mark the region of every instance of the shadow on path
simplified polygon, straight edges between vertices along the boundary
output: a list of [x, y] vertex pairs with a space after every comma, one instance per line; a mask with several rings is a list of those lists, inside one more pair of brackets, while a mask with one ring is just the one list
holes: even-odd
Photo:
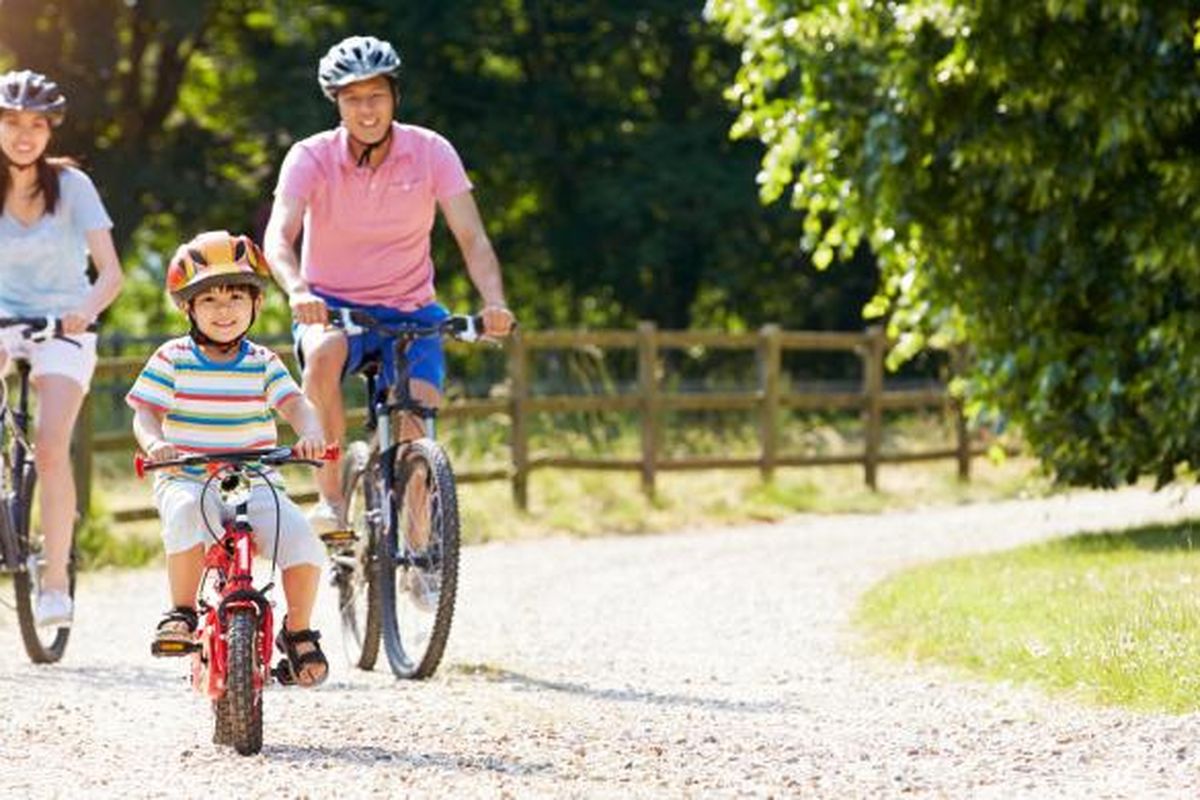
[[355, 745], [351, 744], [335, 746], [313, 745], [268, 745], [263, 746], [262, 754], [267, 760], [275, 762], [311, 764], [315, 762], [334, 761], [376, 766], [394, 765], [408, 769], [437, 769], [447, 771], [476, 771], [518, 775], [547, 774], [554, 768], [551, 763], [529, 763], [492, 756], [457, 753], [402, 752], [372, 745]]
[[461, 664], [453, 667], [454, 671], [467, 676], [481, 677], [491, 682], [510, 684], [521, 691], [548, 691], [564, 693], [601, 700], [629, 703], [641, 703], [658, 706], [695, 708], [713, 711], [755, 714], [767, 714], [787, 712], [788, 708], [783, 701], [751, 701], [735, 700], [716, 697], [701, 697], [675, 693], [664, 693], [630, 687], [622, 688], [601, 688], [582, 683], [544, 679], [486, 665]]
[[37, 665], [29, 664], [7, 673], [0, 673], [0, 685], [14, 685], [24, 691], [66, 683], [98, 690], [135, 687], [170, 690], [181, 689], [190, 689], [189, 676], [182, 671], [175, 673], [157, 669], [124, 664], [110, 664], [91, 666], [53, 665]]

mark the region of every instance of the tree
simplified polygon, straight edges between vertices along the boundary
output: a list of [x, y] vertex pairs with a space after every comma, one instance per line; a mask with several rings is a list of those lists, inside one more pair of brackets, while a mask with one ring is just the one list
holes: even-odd
[[792, 206], [805, 214], [806, 243], [819, 265], [868, 241], [882, 265], [882, 288], [868, 310], [887, 317], [903, 354], [917, 351], [932, 336], [969, 341], [978, 357], [968, 390], [975, 408], [994, 405], [1019, 424], [1034, 451], [1062, 482], [1112, 487], [1147, 474], [1167, 483], [1186, 466], [1200, 466], [1200, 73], [1194, 43], [1198, 4], [1181, 0], [1134, 3], [1123, 0], [918, 0], [914, 2], [709, 0], [706, 11], [743, 50], [743, 64], [728, 93], [743, 109], [734, 131], [764, 141], [762, 197], [769, 202], [789, 192]]
[[[738, 52], [705, 25], [693, 1], [520, 0], [397, 4], [386, 0], [348, 0], [334, 4], [279, 0], [0, 0], [0, 65], [36, 68], [58, 78], [70, 96], [71, 110], [54, 149], [83, 158], [117, 222], [117, 241], [133, 278], [112, 314], [123, 328], [141, 332], [174, 324], [160, 292], [163, 263], [178, 242], [207, 227], [250, 231], [262, 226], [284, 151], [293, 141], [333, 125], [337, 114], [315, 85], [316, 60], [334, 43], [351, 33], [370, 33], [396, 42], [405, 61], [400, 119], [434, 128], [455, 142], [473, 178], [484, 219], [506, 269], [509, 294], [527, 324], [625, 324], [648, 317], [669, 328], [709, 323], [741, 328], [773, 320], [789, 326], [859, 327], [859, 302], [871, 293], [875, 275], [869, 251], [861, 251], [852, 282], [814, 273], [799, 242], [801, 222], [784, 208], [760, 208], [752, 181], [762, 149], [756, 142], [731, 142], [725, 134], [734, 117], [720, 90], [735, 74]], [[456, 307], [476, 302], [451, 238], [441, 230], [435, 241], [440, 291]], [[282, 324], [278, 298], [265, 322]]]
[[58, 132], [54, 146], [57, 152], [80, 156], [101, 191], [113, 219], [118, 247], [137, 266], [116, 311], [125, 328], [161, 327], [167, 312], [161, 289], [163, 263], [178, 242], [205, 228], [251, 229], [264, 197], [269, 199], [279, 148], [280, 115], [291, 125], [311, 104], [294, 102], [299, 83], [285, 79], [301, 62], [311, 72], [311, 40], [316, 29], [338, 17], [335, 13], [295, 0], [259, 3], [246, 0], [5, 0], [0, 5], [0, 64], [42, 71], [61, 83], [69, 99], [68, 123]]

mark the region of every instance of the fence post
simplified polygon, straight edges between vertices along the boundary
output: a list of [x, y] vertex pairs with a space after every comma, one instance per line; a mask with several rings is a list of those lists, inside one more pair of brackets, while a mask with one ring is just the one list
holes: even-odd
[[72, 468], [76, 491], [76, 508], [79, 519], [85, 519], [89, 515], [92, 488], [94, 423], [92, 409], [92, 400], [90, 395], [85, 395], [73, 433], [73, 447]]
[[657, 348], [655, 323], [651, 321], [640, 321], [637, 328], [638, 364], [638, 376], [641, 401], [641, 445], [642, 451], [641, 478], [643, 491], [648, 498], [653, 500], [655, 496], [655, 470], [658, 446], [658, 405]]
[[780, 394], [781, 346], [781, 330], [778, 324], [767, 324], [761, 328], [758, 355], [762, 403], [760, 409], [761, 463], [761, 475], [763, 480], [768, 482], [773, 480], [776, 461], [778, 456], [778, 438]]
[[867, 342], [862, 354], [864, 365], [864, 457], [864, 475], [867, 486], [873, 490], [877, 489], [877, 476], [882, 440], [882, 399], [886, 338], [883, 326], [871, 326], [866, 329]]
[[509, 343], [510, 413], [511, 420], [510, 441], [512, 464], [512, 488], [514, 503], [522, 511], [528, 511], [528, 400], [530, 392], [528, 377], [528, 362], [527, 349], [519, 329], [512, 333]]
[[[955, 416], [956, 443], [958, 474], [959, 480], [965, 482], [970, 480], [971, 462], [971, 451], [968, 425], [963, 398], [955, 396], [952, 400], [953, 412]], [[952, 350], [951, 357], [951, 378], [957, 377], [965, 373], [967, 355], [965, 346], [959, 345]]]

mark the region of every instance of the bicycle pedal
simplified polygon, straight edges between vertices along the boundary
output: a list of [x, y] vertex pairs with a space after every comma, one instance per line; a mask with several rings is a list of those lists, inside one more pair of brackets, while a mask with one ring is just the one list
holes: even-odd
[[163, 641], [154, 641], [151, 645], [151, 654], [156, 657], [179, 657], [202, 651], [201, 645], [197, 642]]
[[327, 546], [342, 546], [353, 543], [358, 541], [358, 536], [352, 529], [330, 531], [320, 534], [320, 538]]

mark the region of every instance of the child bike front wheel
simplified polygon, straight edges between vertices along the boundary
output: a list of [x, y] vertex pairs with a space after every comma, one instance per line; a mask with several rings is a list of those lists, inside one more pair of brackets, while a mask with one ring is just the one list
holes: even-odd
[[249, 608], [236, 608], [229, 612], [227, 630], [227, 675], [224, 695], [213, 702], [215, 722], [214, 742], [232, 745], [240, 755], [253, 755], [261, 750], [263, 737], [261, 644], [259, 640], [260, 628], [257, 614]]

